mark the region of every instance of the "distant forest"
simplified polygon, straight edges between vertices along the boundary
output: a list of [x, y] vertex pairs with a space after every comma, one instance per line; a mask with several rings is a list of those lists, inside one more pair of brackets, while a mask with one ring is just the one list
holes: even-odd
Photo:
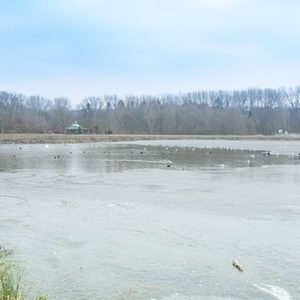
[[246, 90], [220, 91], [202, 91], [178, 94], [127, 96], [123, 98], [116, 95], [105, 95], [101, 97], [86, 97], [74, 110], [67, 98], [56, 98], [52, 100], [39, 96], [28, 96], [6, 92], [0, 92], [0, 133], [32, 133], [63, 132], [65, 128], [76, 121], [82, 126], [90, 129], [94, 133], [101, 133], [109, 131], [118, 134], [233, 134], [241, 135], [250, 134], [263, 134], [268, 135], [276, 133], [281, 129], [289, 132], [300, 133], [300, 86], [295, 88], [265, 89], [252, 88]]

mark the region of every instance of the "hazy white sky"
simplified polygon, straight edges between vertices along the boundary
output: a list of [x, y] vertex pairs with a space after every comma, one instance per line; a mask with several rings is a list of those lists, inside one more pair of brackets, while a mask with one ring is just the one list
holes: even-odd
[[0, 90], [29, 94], [39, 94], [49, 97], [66, 96], [74, 103], [78, 103], [82, 98], [92, 95], [96, 96], [108, 93], [128, 94], [176, 92], [182, 92], [203, 89], [294, 86], [299, 84], [300, 72], [300, 0], [181, 0], [31, 0], [0, 0]]

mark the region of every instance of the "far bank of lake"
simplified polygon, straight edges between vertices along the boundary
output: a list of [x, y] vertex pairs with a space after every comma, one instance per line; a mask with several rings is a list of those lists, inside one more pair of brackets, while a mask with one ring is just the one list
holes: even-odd
[[290, 140], [300, 140], [300, 135], [293, 134], [285, 135], [210, 135], [153, 135], [119, 134], [103, 135], [105, 134], [79, 134], [75, 135], [67, 134], [37, 134], [27, 133], [21, 134], [0, 134], [0, 144], [43, 144], [47, 143], [49, 144], [80, 143], [109, 142], [135, 141], [142, 140], [217, 140]]

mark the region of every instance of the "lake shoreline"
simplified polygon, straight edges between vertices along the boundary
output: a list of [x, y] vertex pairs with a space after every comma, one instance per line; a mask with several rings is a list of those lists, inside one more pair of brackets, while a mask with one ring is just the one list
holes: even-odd
[[141, 140], [211, 140], [270, 140], [274, 141], [279, 140], [300, 140], [300, 135], [272, 135], [268, 136], [264, 135], [244, 135], [246, 136], [238, 135], [142, 135], [128, 134], [120, 135], [116, 134], [108, 135], [88, 135], [50, 134], [0, 134], [0, 144], [46, 144], [44, 143], [53, 144], [61, 144], [68, 143], [72, 144], [77, 143], [85, 143], [108, 142], [136, 141]]

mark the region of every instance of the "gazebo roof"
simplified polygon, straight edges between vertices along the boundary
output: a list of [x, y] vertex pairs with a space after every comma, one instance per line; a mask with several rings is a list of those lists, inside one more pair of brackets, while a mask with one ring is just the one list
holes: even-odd
[[77, 120], [75, 123], [68, 127], [66, 127], [66, 129], [73, 130], [77, 130], [81, 128], [81, 127], [77, 122]]
[[80, 128], [81, 126], [77, 123], [72, 124], [70, 127], [75, 128]]

